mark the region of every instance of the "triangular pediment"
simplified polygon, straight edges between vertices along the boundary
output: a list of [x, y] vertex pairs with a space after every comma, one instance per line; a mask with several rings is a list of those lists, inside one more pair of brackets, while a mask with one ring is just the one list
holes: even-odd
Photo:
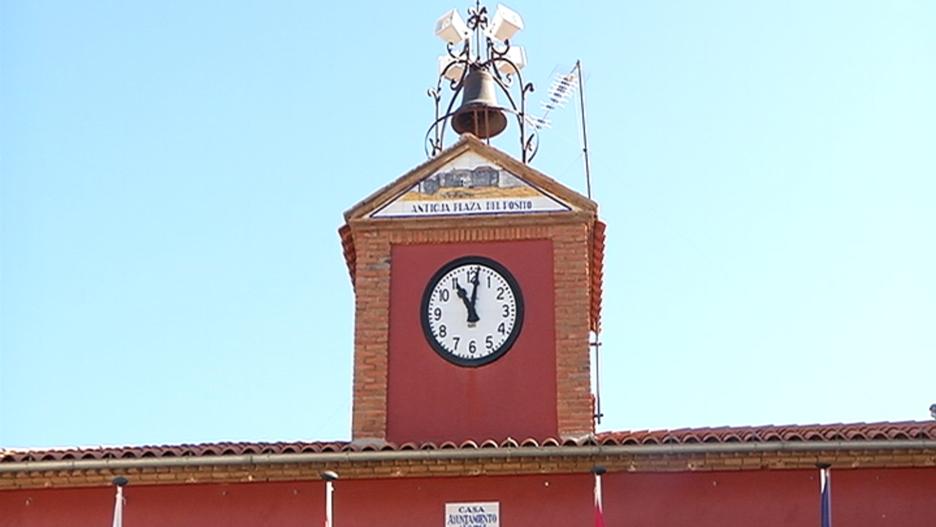
[[539, 172], [469, 135], [465, 135], [456, 144], [367, 198], [345, 213], [346, 219], [366, 219], [379, 220], [401, 218], [543, 214], [559, 214], [580, 211], [595, 211], [596, 204]]

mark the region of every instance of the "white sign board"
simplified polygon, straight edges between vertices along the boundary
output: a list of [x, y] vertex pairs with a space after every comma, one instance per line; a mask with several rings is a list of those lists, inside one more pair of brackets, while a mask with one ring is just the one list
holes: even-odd
[[371, 213], [369, 217], [378, 218], [499, 214], [515, 214], [549, 212], [564, 212], [572, 210], [570, 206], [482, 157], [469, 152], [451, 161], [429, 176], [424, 178], [399, 196]]
[[445, 503], [445, 520], [444, 527], [499, 527], [500, 521], [499, 502], [482, 502], [478, 503]]

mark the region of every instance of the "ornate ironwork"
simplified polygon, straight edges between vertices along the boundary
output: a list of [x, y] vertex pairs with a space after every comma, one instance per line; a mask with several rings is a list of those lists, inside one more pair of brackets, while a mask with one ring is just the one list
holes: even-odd
[[[427, 90], [427, 95], [434, 101], [434, 119], [425, 136], [425, 150], [428, 157], [433, 157], [443, 149], [447, 124], [456, 112], [452, 110], [465, 86], [465, 81], [472, 67], [483, 68], [491, 74], [496, 84], [509, 103], [509, 107], [495, 107], [495, 109], [514, 115], [519, 129], [519, 141], [522, 161], [527, 164], [535, 157], [539, 146], [537, 127], [527, 112], [527, 98], [534, 90], [533, 83], [524, 83], [519, 65], [509, 58], [511, 47], [509, 39], [499, 43], [486, 32], [489, 24], [487, 7], [476, 0], [474, 6], [468, 8], [467, 28], [472, 32], [463, 42], [446, 44], [447, 54], [451, 60], [440, 73], [435, 87]], [[443, 83], [448, 79], [450, 96], [447, 105], [443, 102]], [[463, 70], [457, 79], [449, 79], [446, 74], [455, 67]], [[507, 66], [503, 72], [498, 66]]]

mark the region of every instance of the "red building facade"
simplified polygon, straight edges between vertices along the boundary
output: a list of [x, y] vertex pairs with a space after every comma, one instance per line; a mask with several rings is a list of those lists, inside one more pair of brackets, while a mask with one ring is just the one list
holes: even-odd
[[934, 466], [936, 425], [924, 422], [814, 427], [689, 430], [666, 432], [600, 434], [585, 442], [465, 445], [453, 448], [432, 444], [386, 445], [381, 449], [338, 443], [226, 444], [5, 453], [0, 481], [0, 526], [108, 525], [113, 511], [114, 492], [109, 480], [118, 473], [130, 477], [124, 519], [125, 526], [204, 525], [247, 526], [320, 526], [324, 515], [324, 484], [318, 476], [325, 469], [336, 470], [335, 520], [338, 527], [444, 525], [443, 505], [450, 502], [497, 501], [501, 504], [501, 525], [589, 525], [593, 514], [591, 467], [597, 463], [609, 468], [603, 482], [605, 525], [660, 526], [716, 526], [754, 523], [763, 527], [818, 525], [819, 513], [817, 461], [833, 463], [833, 520], [836, 526], [932, 526], [936, 517], [936, 470]]
[[936, 422], [700, 429], [646, 432], [594, 432], [588, 333], [599, 329], [604, 230], [595, 203], [468, 135], [457, 143], [348, 210], [340, 235], [356, 298], [353, 434], [349, 442], [243, 443], [0, 452], [0, 526], [106, 525], [113, 515], [115, 475], [128, 477], [124, 526], [320, 526], [325, 516], [323, 471], [335, 471], [334, 517], [336, 526], [448, 526], [445, 506], [460, 503], [496, 503], [499, 507], [498, 527], [591, 525], [594, 512], [593, 467], [603, 466], [604, 525], [636, 526], [819, 525], [819, 463], [832, 466], [832, 509], [835, 526], [936, 526]]

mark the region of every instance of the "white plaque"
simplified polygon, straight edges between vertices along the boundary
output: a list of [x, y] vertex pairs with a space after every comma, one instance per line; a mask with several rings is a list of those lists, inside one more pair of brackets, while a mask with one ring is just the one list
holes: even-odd
[[373, 218], [514, 214], [571, 211], [573, 207], [471, 151], [451, 161], [432, 174], [424, 178], [388, 203], [384, 204], [369, 215]]
[[445, 503], [445, 512], [444, 527], [499, 527], [500, 521], [499, 502], [474, 502], [470, 503]]

